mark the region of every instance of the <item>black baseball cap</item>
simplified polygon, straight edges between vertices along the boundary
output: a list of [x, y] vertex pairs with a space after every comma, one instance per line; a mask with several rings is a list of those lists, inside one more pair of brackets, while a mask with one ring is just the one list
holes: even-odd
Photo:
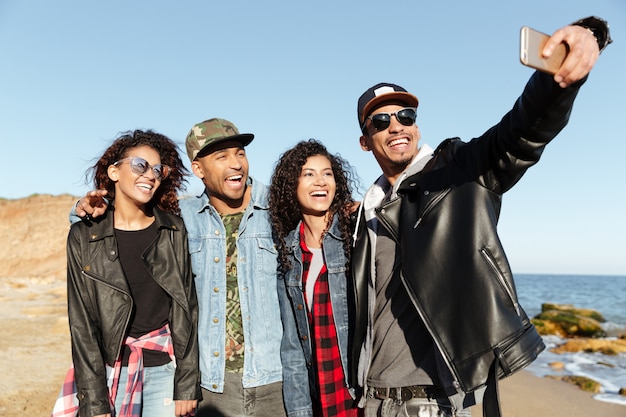
[[407, 90], [400, 86], [390, 83], [380, 83], [373, 86], [364, 92], [359, 99], [357, 108], [359, 125], [361, 127], [363, 126], [365, 119], [374, 108], [379, 104], [383, 102], [396, 100], [406, 104], [407, 106], [417, 108], [419, 103], [419, 102], [416, 96], [407, 92]]

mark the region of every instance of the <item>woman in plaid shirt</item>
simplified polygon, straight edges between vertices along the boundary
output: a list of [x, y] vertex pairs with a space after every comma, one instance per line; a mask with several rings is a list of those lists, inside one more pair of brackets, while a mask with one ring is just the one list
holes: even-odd
[[284, 401], [288, 416], [357, 416], [355, 391], [348, 383], [348, 362], [350, 321], [353, 317], [348, 276], [351, 229], [350, 217], [355, 204], [351, 194], [355, 176], [349, 164], [339, 156], [331, 155], [320, 142], [311, 139], [299, 143], [282, 155], [277, 164], [270, 185], [270, 211], [279, 257], [278, 293], [284, 330], [281, 348]]

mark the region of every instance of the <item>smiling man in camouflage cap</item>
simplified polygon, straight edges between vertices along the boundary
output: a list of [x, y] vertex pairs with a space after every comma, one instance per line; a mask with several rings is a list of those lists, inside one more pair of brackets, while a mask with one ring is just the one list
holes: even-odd
[[249, 166], [245, 149], [254, 139], [254, 134], [240, 133], [234, 124], [225, 119], [213, 118], [194, 125], [186, 137], [186, 147], [193, 173], [204, 182], [205, 189], [201, 196], [180, 199], [181, 214], [186, 224], [199, 305], [198, 335], [199, 335], [202, 400], [198, 405], [197, 416], [221, 415], [228, 416], [259, 416], [276, 417], [285, 415], [282, 397], [282, 368], [280, 358], [282, 327], [276, 287], [277, 254], [274, 248], [268, 211], [268, 195], [266, 186], [248, 176]]
[[233, 140], [239, 141], [243, 147], [247, 146], [254, 138], [254, 134], [240, 134], [238, 129], [234, 124], [227, 120], [219, 118], [213, 118], [194, 125], [187, 136], [186, 141], [187, 154], [192, 162], [198, 157], [206, 156], [211, 150], [211, 146], [224, 141]]
[[240, 134], [236, 126], [228, 120], [217, 118], [213, 118], [194, 125], [188, 134], [186, 140], [187, 155], [191, 161], [194, 174], [204, 182], [206, 191], [210, 198], [210, 203], [218, 212], [231, 214], [245, 209], [251, 196], [251, 189], [247, 183], [249, 166], [244, 147], [248, 145], [254, 138], [254, 134]]

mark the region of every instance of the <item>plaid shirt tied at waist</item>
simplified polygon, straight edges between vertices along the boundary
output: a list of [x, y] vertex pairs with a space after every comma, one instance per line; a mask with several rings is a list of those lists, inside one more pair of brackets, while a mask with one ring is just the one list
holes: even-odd
[[[172, 361], [175, 362], [170, 329], [168, 324], [138, 338], [127, 337], [124, 342], [131, 350], [128, 363], [128, 382], [123, 392], [124, 398], [121, 408], [116, 415], [120, 417], [141, 417], [141, 395], [143, 387], [143, 349], [168, 353]], [[79, 406], [73, 365], [68, 371], [54, 406], [51, 417], [74, 417], [78, 415]], [[107, 369], [110, 405], [113, 411], [118, 388], [118, 383], [122, 367], [121, 354], [112, 368], [107, 365]]]

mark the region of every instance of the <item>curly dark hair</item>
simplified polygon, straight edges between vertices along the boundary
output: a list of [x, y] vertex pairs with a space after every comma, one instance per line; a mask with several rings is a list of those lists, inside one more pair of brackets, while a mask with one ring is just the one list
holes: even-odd
[[111, 200], [115, 200], [115, 182], [110, 179], [107, 171], [109, 166], [122, 159], [129, 156], [129, 149], [144, 146], [148, 146], [156, 150], [159, 154], [163, 165], [168, 165], [171, 169], [169, 176], [162, 181], [153, 198], [147, 206], [152, 207], [156, 206], [164, 211], [175, 214], [180, 214], [177, 192], [185, 190], [186, 176], [190, 174], [179, 156], [178, 145], [166, 136], [150, 130], [135, 130], [121, 133], [105, 151], [95, 164], [87, 171], [86, 178], [93, 178], [94, 189], [106, 189]]
[[[302, 218], [301, 210], [297, 200], [297, 187], [301, 170], [309, 157], [319, 155], [329, 158], [336, 183], [336, 193], [329, 210], [331, 214], [337, 215], [343, 240], [343, 244], [348, 266], [350, 258], [350, 248], [352, 240], [350, 216], [354, 202], [352, 195], [353, 187], [358, 185], [358, 179], [352, 166], [339, 155], [332, 155], [323, 144], [314, 138], [300, 142], [282, 154], [276, 164], [271, 179], [269, 189], [269, 209], [273, 230], [274, 238], [279, 254], [278, 258], [280, 270], [284, 272], [290, 269], [289, 250], [286, 246], [285, 239], [290, 232], [295, 229]], [[327, 231], [333, 216], [329, 216]]]

